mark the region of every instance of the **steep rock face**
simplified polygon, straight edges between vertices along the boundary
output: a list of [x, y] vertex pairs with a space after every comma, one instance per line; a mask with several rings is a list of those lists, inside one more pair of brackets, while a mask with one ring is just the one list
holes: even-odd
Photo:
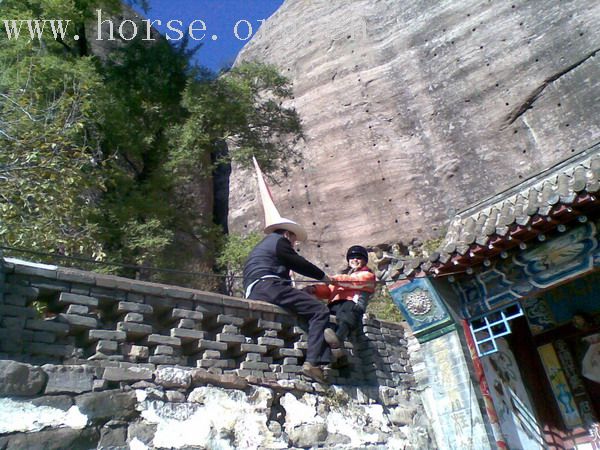
[[[600, 3], [589, 0], [527, 2], [456, 1], [338, 0], [287, 0], [244, 49], [237, 60], [257, 60], [274, 64], [294, 82], [294, 105], [302, 118], [306, 137], [300, 148], [305, 162], [273, 189], [275, 201], [284, 216], [297, 220], [308, 228], [309, 241], [301, 253], [319, 263], [336, 269], [342, 263], [346, 246], [353, 244], [374, 245], [436, 236], [455, 212], [597, 142], [600, 137], [600, 71], [597, 51], [600, 47]], [[234, 169], [231, 182], [229, 230], [239, 232], [262, 227], [262, 213], [256, 197], [257, 189], [252, 174]]]

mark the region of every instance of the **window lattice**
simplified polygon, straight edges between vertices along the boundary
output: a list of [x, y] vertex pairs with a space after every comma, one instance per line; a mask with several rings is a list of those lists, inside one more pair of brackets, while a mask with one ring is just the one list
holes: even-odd
[[476, 319], [471, 320], [469, 325], [477, 348], [478, 356], [485, 356], [494, 353], [498, 350], [496, 343], [496, 339], [511, 333], [509, 321], [518, 317], [523, 316], [523, 312], [520, 304], [516, 303], [499, 310], [489, 313]]

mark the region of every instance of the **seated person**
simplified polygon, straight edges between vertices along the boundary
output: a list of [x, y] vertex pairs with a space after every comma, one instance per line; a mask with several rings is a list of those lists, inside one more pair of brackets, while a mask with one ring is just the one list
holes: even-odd
[[338, 366], [348, 362], [342, 344], [351, 332], [362, 325], [362, 317], [366, 309], [368, 301], [375, 290], [376, 276], [367, 266], [368, 260], [368, 252], [363, 246], [353, 246], [348, 249], [346, 257], [348, 265], [345, 273], [329, 277], [333, 284], [329, 285], [314, 285], [307, 288], [308, 292], [327, 300], [330, 311], [337, 317], [337, 327], [335, 332], [330, 328], [325, 329], [324, 333], [325, 339], [332, 349], [333, 356], [338, 360]]

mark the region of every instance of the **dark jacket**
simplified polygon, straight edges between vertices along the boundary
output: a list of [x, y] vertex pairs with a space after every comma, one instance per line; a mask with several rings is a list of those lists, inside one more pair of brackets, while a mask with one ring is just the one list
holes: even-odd
[[296, 253], [291, 244], [285, 237], [276, 233], [271, 233], [264, 238], [251, 252], [245, 264], [243, 273], [244, 281], [244, 290], [256, 280], [267, 275], [276, 276], [286, 280], [290, 280], [290, 270], [300, 274], [314, 279], [321, 280], [326, 275], [323, 271]]

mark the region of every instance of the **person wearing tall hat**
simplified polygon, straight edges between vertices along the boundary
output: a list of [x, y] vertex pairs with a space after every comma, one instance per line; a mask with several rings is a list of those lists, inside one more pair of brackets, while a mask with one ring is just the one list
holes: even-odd
[[249, 299], [266, 301], [281, 307], [308, 321], [308, 343], [306, 357], [302, 370], [303, 374], [319, 382], [325, 382], [322, 366], [331, 363], [331, 350], [325, 339], [325, 331], [328, 327], [330, 312], [326, 305], [307, 292], [292, 287], [291, 271], [326, 283], [330, 282], [329, 277], [319, 268], [298, 254], [294, 249], [296, 242], [307, 240], [307, 234], [304, 228], [295, 221], [281, 217], [274, 204], [259, 167], [254, 160], [259, 182], [259, 189], [265, 214], [265, 238], [252, 249], [244, 266], [243, 277], [245, 297]]

